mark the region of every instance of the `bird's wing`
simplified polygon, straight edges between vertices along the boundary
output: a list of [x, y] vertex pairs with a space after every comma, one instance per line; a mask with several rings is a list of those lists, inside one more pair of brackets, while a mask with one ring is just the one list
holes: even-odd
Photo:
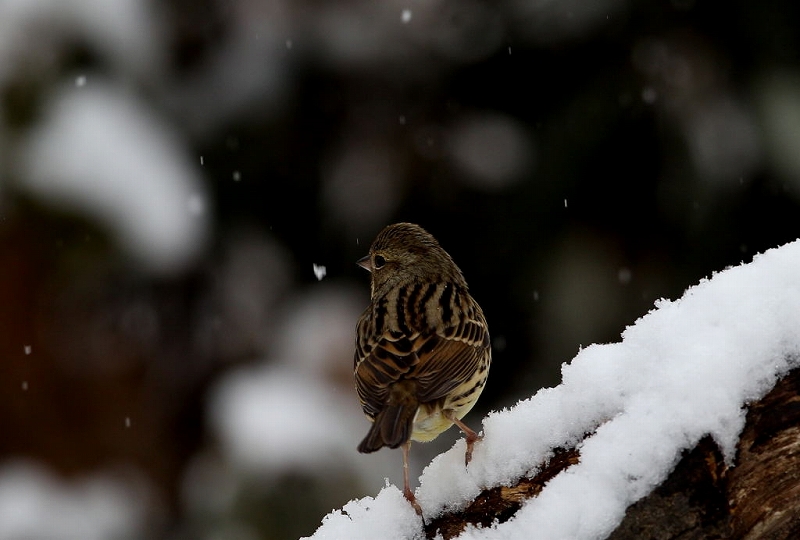
[[374, 337], [366, 330], [372, 326], [369, 314], [365, 312], [358, 324], [357, 333], [359, 337], [356, 344], [354, 364], [356, 389], [363, 409], [367, 416], [374, 418], [383, 407], [386, 401], [389, 386], [396, 382], [406, 379], [408, 374], [419, 361], [415, 352], [418, 347], [419, 333], [415, 333], [409, 336], [392, 335], [389, 331]]
[[466, 319], [457, 326], [451, 327], [429, 337], [417, 351], [420, 361], [409, 375], [418, 381], [418, 397], [421, 402], [431, 402], [444, 397], [471, 378], [490, 353], [489, 336], [487, 327], [481, 316], [481, 319]]
[[[471, 377], [489, 352], [489, 336], [487, 326], [478, 307], [474, 317], [463, 319], [456, 324], [438, 330], [414, 331], [410, 334], [386, 332], [374, 339], [358, 339], [355, 355], [355, 375], [356, 387], [364, 412], [373, 419], [384, 406], [390, 385], [401, 380], [413, 380], [417, 382], [417, 396], [420, 402], [430, 402], [444, 397]], [[372, 323], [368, 313], [364, 313], [358, 324], [358, 336], [370, 335], [366, 331]]]

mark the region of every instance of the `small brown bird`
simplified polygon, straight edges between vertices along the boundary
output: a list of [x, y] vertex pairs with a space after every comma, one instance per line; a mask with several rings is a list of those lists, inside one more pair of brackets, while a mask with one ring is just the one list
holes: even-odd
[[367, 256], [357, 262], [371, 273], [371, 302], [358, 321], [354, 364], [355, 384], [364, 413], [373, 423], [367, 435], [357, 448], [362, 453], [374, 452], [385, 446], [392, 448], [403, 446], [404, 494], [420, 515], [421, 510], [409, 485], [408, 458], [411, 441], [431, 441], [455, 423], [466, 436], [466, 464], [471, 460], [474, 442], [481, 437], [461, 421], [478, 399], [486, 382], [491, 361], [491, 352], [488, 328], [482, 310], [471, 296], [461, 271], [433, 237], [416, 224], [398, 223], [386, 227], [376, 237]]

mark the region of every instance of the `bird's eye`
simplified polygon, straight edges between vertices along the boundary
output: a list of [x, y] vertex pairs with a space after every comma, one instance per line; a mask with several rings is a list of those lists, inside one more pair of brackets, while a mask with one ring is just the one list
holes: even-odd
[[373, 268], [378, 269], [382, 268], [385, 265], [386, 261], [384, 257], [380, 255], [376, 255], [374, 258], [373, 264]]

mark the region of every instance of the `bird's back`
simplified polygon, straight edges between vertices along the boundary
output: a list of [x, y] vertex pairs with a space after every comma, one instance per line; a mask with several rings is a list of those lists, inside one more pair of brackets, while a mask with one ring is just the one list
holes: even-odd
[[[430, 441], [453, 424], [441, 414], [449, 408], [459, 420], [471, 409], [485, 385], [491, 358], [488, 328], [482, 311], [465, 287], [447, 282], [415, 283], [395, 288], [382, 297], [375, 299], [359, 320], [355, 362], [356, 387], [365, 413], [373, 422], [380, 422], [386, 437], [372, 437], [374, 451], [384, 445], [396, 447], [410, 439], [422, 441]], [[404, 405], [400, 410], [396, 407], [401, 401]]]

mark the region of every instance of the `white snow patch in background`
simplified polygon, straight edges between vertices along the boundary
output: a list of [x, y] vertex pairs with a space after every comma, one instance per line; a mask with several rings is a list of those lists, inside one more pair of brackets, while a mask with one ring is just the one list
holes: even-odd
[[218, 381], [210, 395], [208, 411], [212, 430], [220, 442], [225, 463], [258, 474], [292, 469], [309, 470], [349, 469], [373, 490], [382, 486], [384, 477], [401, 473], [399, 454], [386, 452], [365, 456], [356, 451], [356, 445], [369, 428], [353, 389], [352, 374], [354, 323], [363, 308], [349, 291], [323, 283], [307, 293], [296, 297], [288, 303], [289, 309], [279, 316], [281, 320], [269, 359], [263, 363], [240, 368], [227, 374]]
[[259, 368], [242, 369], [226, 377], [214, 392], [210, 412], [215, 430], [219, 434], [225, 450], [231, 462], [241, 464], [250, 469], [281, 469], [295, 467], [329, 466], [341, 459], [341, 449], [354, 447], [348, 431], [340, 427], [340, 409], [337, 405], [337, 397], [318, 380], [289, 369], [263, 367]]
[[139, 490], [111, 478], [98, 474], [79, 480], [61, 480], [42, 467], [28, 462], [16, 461], [5, 464], [0, 470], [0, 540], [16, 540], [24, 538], [45, 538], [49, 540], [103, 540], [111, 538], [123, 538], [144, 537], [145, 502]]
[[224, 452], [231, 462], [253, 471], [270, 471], [294, 468], [305, 470], [317, 470], [337, 464], [341, 466], [351, 453], [355, 455], [353, 430], [342, 419], [350, 401], [335, 393], [320, 380], [290, 368], [261, 366], [238, 370], [224, 379], [213, 394], [210, 412], [212, 424], [222, 443]]
[[151, 2], [140, 0], [0, 0], [0, 82], [19, 64], [21, 54], [26, 61], [33, 57], [45, 57], [60, 49], [64, 42], [81, 39], [87, 41], [115, 68], [123, 72], [136, 74], [145, 77], [160, 70], [164, 59], [165, 44], [163, 27]]
[[[679, 301], [658, 301], [655, 309], [624, 331], [622, 342], [588, 347], [562, 368], [563, 382], [558, 387], [543, 390], [509, 410], [492, 413], [484, 421], [485, 439], [476, 445], [473, 460], [468, 469], [463, 466], [464, 440], [459, 440], [451, 450], [435, 458], [424, 471], [416, 495], [428, 520], [446, 509], [462, 508], [483, 489], [510, 484], [522, 476], [533, 474], [554, 448], [579, 445], [581, 461], [550, 481], [539, 496], [525, 503], [512, 520], [485, 529], [469, 528], [458, 537], [464, 539], [576, 539], [605, 537], [619, 524], [628, 506], [645, 496], [668, 476], [684, 449], [692, 449], [703, 436], [711, 433], [728, 460], [732, 460], [745, 416], [744, 406], [768, 392], [779, 378], [800, 363], [800, 240], [755, 257], [752, 263], [725, 270], [689, 289]], [[414, 538], [422, 535], [421, 522], [392, 488], [386, 488], [374, 501], [369, 498], [349, 503], [345, 509], [371, 506], [369, 511], [328, 514], [312, 539], [381, 537], [388, 530], [404, 531], [393, 538]], [[375, 523], [394, 523], [395, 529], [380, 530]], [[594, 432], [582, 442], [584, 434]]]
[[79, 211], [93, 217], [111, 231], [123, 249], [150, 270], [168, 272], [178, 270], [190, 262], [202, 247], [208, 234], [210, 213], [205, 208], [210, 199], [185, 150], [170, 130], [143, 105], [119, 89], [96, 82], [81, 88], [65, 87], [46, 109], [43, 119], [29, 136], [22, 158], [21, 186], [50, 204]]

